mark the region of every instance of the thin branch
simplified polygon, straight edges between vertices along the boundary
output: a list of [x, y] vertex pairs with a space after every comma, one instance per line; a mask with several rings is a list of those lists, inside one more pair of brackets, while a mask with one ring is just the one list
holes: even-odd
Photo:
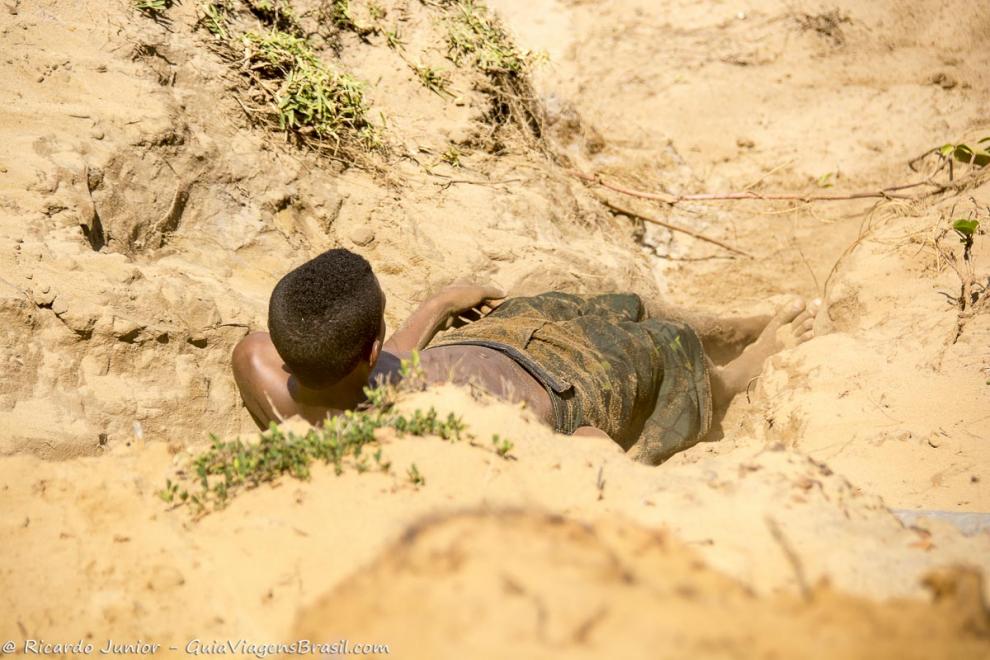
[[681, 232], [700, 240], [711, 243], [729, 251], [735, 253], [751, 258], [755, 258], [753, 255], [741, 249], [686, 228], [668, 223], [616, 205], [606, 200], [602, 200], [603, 204], [614, 212], [624, 214], [646, 222], [664, 227], [672, 231]]
[[836, 201], [877, 198], [913, 200], [917, 198], [908, 195], [896, 194], [896, 191], [927, 185], [931, 185], [943, 190], [948, 188], [927, 180], [918, 182], [894, 186], [875, 191], [869, 191], [844, 194], [821, 194], [761, 193], [750, 191], [719, 193], [707, 193], [680, 195], [647, 192], [633, 189], [605, 181], [597, 174], [591, 175], [575, 170], [567, 170], [571, 175], [577, 178], [629, 196], [662, 202], [671, 205], [686, 201], [758, 200], [777, 200], [810, 202], [815, 201]]
[[811, 601], [813, 598], [813, 593], [808, 583], [803, 564], [800, 557], [792, 545], [784, 534], [779, 524], [771, 516], [766, 516], [765, 521], [771, 535], [774, 540], [778, 543], [793, 571], [794, 575], [800, 594], [805, 601]]

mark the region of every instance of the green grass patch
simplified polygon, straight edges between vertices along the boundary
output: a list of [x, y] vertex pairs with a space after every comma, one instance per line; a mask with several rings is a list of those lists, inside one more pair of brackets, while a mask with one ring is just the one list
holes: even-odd
[[[310, 145], [328, 148], [333, 155], [345, 154], [356, 146], [366, 149], [377, 149], [381, 147], [380, 135], [367, 118], [368, 108], [363, 96], [363, 85], [350, 75], [338, 72], [320, 60], [305, 39], [274, 27], [270, 32], [263, 34], [248, 32], [242, 38], [245, 66], [264, 80], [258, 82], [272, 95], [279, 128], [289, 132]], [[273, 90], [265, 84], [266, 80], [276, 81], [278, 88]]]
[[[401, 414], [394, 410], [394, 389], [387, 387], [366, 390], [370, 406], [364, 410], [347, 412], [302, 435], [286, 432], [274, 424], [251, 443], [240, 439], [224, 441], [211, 435], [211, 446], [191, 459], [187, 470], [175, 481], [168, 479], [159, 494], [166, 503], [190, 506], [197, 514], [224, 507], [237, 492], [276, 481], [284, 476], [305, 480], [310, 477], [312, 462], [331, 463], [339, 476], [348, 465], [361, 473], [373, 468], [388, 472], [391, 464], [383, 458], [380, 446], [372, 453], [369, 446], [378, 445], [375, 430], [391, 428], [399, 435], [435, 436], [452, 441], [460, 440], [466, 428], [461, 419], [452, 414], [443, 417], [433, 408]], [[426, 481], [413, 464], [409, 477], [417, 486]]]
[[529, 76], [532, 67], [539, 58], [527, 51], [520, 51], [498, 19], [490, 14], [486, 7], [471, 0], [458, 0], [447, 5], [447, 58], [460, 67], [469, 66], [484, 74], [489, 83], [480, 88], [489, 96], [491, 104], [485, 118], [493, 126], [516, 125], [525, 133], [538, 139], [542, 137], [544, 120], [542, 107], [536, 98]]
[[[215, 36], [211, 47], [248, 77], [253, 91], [253, 98], [237, 95], [240, 106], [254, 122], [281, 130], [296, 143], [348, 164], [363, 163], [370, 166], [368, 152], [383, 152], [385, 148], [379, 131], [370, 121], [362, 83], [352, 76], [338, 70], [321, 59], [299, 25], [297, 14], [288, 0], [205, 0], [198, 5], [198, 24]], [[266, 29], [245, 31], [244, 25], [258, 21]], [[143, 2], [168, 2], [172, 0], [139, 0]]]
[[492, 444], [497, 454], [503, 458], [509, 458], [511, 457], [510, 453], [514, 446], [514, 445], [509, 439], [501, 438], [499, 434], [494, 434], [492, 437]]
[[503, 73], [521, 75], [526, 72], [532, 61], [531, 55], [520, 51], [499, 22], [489, 14], [484, 6], [475, 4], [474, 0], [462, 0], [452, 5], [452, 14], [448, 22], [447, 47], [448, 57], [459, 66], [466, 62], [488, 74]]
[[425, 485], [426, 482], [425, 478], [419, 470], [415, 463], [410, 465], [407, 471], [407, 476], [409, 480], [413, 485], [420, 486]]

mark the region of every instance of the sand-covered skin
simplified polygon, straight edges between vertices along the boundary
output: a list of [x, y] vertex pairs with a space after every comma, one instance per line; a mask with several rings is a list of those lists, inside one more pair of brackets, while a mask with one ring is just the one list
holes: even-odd
[[[990, 571], [990, 534], [967, 537], [938, 520], [904, 527], [887, 508], [990, 512], [988, 429], [990, 316], [958, 312], [960, 242], [946, 227], [951, 218], [975, 216], [989, 226], [990, 185], [983, 183], [918, 202], [655, 204], [607, 194], [609, 201], [717, 236], [759, 257], [738, 259], [711, 245], [614, 216], [561, 165], [602, 172], [631, 186], [677, 192], [732, 190], [841, 192], [915, 180], [907, 161], [933, 146], [990, 135], [984, 104], [990, 93], [987, 8], [978, 3], [788, 3], [588, 2], [491, 0], [523, 46], [550, 53], [535, 82], [548, 113], [547, 142], [558, 164], [520, 139], [491, 154], [478, 146], [487, 102], [472, 72], [452, 70], [453, 98], [429, 92], [381, 37], [364, 40], [349, 32], [320, 54], [366, 81], [372, 109], [386, 114], [394, 153], [387, 176], [337, 165], [290, 146], [249, 120], [232, 96], [244, 81], [210, 49], [192, 1], [173, 6], [167, 28], [135, 13], [125, 0], [94, 4], [47, 0], [0, 7], [0, 134], [0, 536], [0, 638], [141, 638], [182, 645], [192, 638], [278, 640], [292, 636], [299, 610], [339, 593], [361, 608], [375, 606], [361, 580], [385, 580], [406, 596], [423, 579], [388, 553], [429, 551], [432, 546], [396, 546], [408, 528], [459, 510], [536, 510], [509, 526], [506, 538], [541, 538], [517, 563], [547, 591], [555, 633], [579, 629], [590, 614], [540, 569], [572, 571], [573, 583], [619, 607], [698, 607], [644, 593], [651, 576], [630, 587], [620, 575], [593, 569], [602, 546], [538, 537], [544, 514], [566, 518], [559, 528], [619, 535], [616, 553], [639, 568], [639, 539], [669, 538], [652, 551], [701, 590], [727, 589], [724, 612], [762, 612], [754, 638], [733, 627], [737, 648], [793, 655], [815, 615], [836, 622], [836, 649], [860, 654], [879, 633], [901, 637], [882, 653], [929, 650], [910, 635], [929, 635], [944, 657], [972, 657], [984, 648], [948, 620], [950, 597], [935, 604], [921, 580], [935, 569], [963, 565]], [[156, 493], [210, 433], [252, 435], [229, 371], [229, 350], [249, 329], [263, 327], [270, 288], [288, 268], [334, 245], [354, 249], [373, 261], [390, 301], [385, 317], [392, 328], [432, 291], [459, 278], [492, 279], [513, 293], [628, 289], [713, 313], [767, 311], [790, 293], [824, 300], [813, 341], [777, 355], [723, 421], [720, 441], [700, 444], [657, 469], [631, 463], [610, 442], [555, 436], [518, 409], [443, 387], [408, 398], [402, 404], [458, 413], [476, 436], [475, 443], [384, 436], [383, 453], [394, 463], [389, 475], [316, 466], [308, 483], [288, 479], [238, 495], [228, 508], [197, 520], [164, 504]], [[502, 532], [496, 517], [458, 517], [435, 533], [480, 537], [468, 549], [471, 598], [485, 612], [504, 595], [482, 579]], [[402, 27], [408, 55], [451, 70], [431, 4], [382, 2]], [[595, 652], [601, 635], [623, 635], [625, 656], [643, 652], [649, 618], [602, 616], [570, 651]], [[497, 644], [508, 626], [532, 624], [528, 609], [498, 612], [465, 643]], [[984, 232], [974, 239], [972, 270], [986, 282], [990, 245]], [[694, 628], [678, 649], [693, 656], [712, 631]], [[906, 630], [890, 618], [891, 608], [932, 627]], [[492, 451], [494, 433], [515, 443], [509, 461]], [[838, 31], [804, 24], [835, 9]], [[459, 170], [440, 158], [454, 144], [462, 151]], [[414, 462], [427, 481], [415, 488], [405, 474]], [[885, 609], [866, 601], [911, 598]], [[519, 650], [543, 654], [545, 639]], [[398, 637], [410, 623], [388, 619]], [[793, 620], [797, 633], [772, 639]], [[451, 610], [446, 590], [435, 603]]]

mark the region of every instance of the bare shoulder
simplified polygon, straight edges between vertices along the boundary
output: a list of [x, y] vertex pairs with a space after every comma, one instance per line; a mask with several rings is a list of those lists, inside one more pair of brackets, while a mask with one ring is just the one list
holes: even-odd
[[272, 353], [277, 354], [269, 333], [262, 331], [257, 331], [248, 334], [237, 342], [233, 350], [232, 358], [235, 368], [239, 366], [246, 367], [257, 360], [270, 357]]
[[234, 350], [234, 354], [246, 355], [252, 353], [265, 346], [272, 345], [271, 337], [268, 332], [260, 331], [255, 331], [246, 335], [236, 343]]
[[270, 421], [299, 412], [295, 407], [288, 390], [288, 373], [283, 367], [283, 363], [267, 332], [253, 332], [242, 338], [235, 346], [231, 357], [234, 378], [243, 401], [259, 426], [264, 428]]
[[274, 346], [268, 333], [259, 331], [251, 333], [242, 338], [234, 347], [231, 357], [234, 375], [244, 395], [245, 387], [260, 379], [273, 375], [281, 376], [283, 362]]

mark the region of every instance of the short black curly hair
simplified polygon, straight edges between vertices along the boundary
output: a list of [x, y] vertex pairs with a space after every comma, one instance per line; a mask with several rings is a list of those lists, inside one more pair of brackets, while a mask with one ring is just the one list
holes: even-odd
[[381, 329], [384, 295], [368, 261], [362, 257], [345, 249], [331, 249], [288, 273], [275, 286], [270, 299], [268, 322], [272, 342], [291, 373], [306, 387], [321, 388], [335, 383], [352, 371], [359, 362], [369, 356], [371, 348]]

